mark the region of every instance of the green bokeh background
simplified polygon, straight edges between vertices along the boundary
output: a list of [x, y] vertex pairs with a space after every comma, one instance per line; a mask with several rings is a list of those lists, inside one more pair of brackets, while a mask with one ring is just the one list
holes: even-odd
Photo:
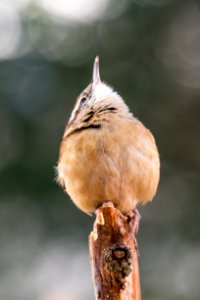
[[[138, 238], [140, 253], [140, 263], [142, 294], [144, 300], [198, 300], [200, 296], [200, 249], [199, 245], [200, 225], [199, 177], [200, 165], [200, 8], [199, 1], [169, 0], [103, 0], [105, 1], [76, 0], [75, 13], [70, 15], [70, 2], [67, 1], [62, 13], [50, 8], [50, 1], [0, 0], [0, 196], [0, 300], [93, 300], [94, 296], [90, 271], [87, 239], [92, 227], [94, 219], [80, 212], [56, 184], [54, 168], [57, 162], [59, 146], [66, 123], [70, 115], [76, 97], [84, 89], [91, 79], [93, 61], [96, 54], [100, 56], [101, 77], [112, 86], [123, 97], [133, 113], [153, 132], [159, 149], [161, 161], [161, 179], [157, 195], [152, 203], [139, 209], [142, 216]], [[63, 1], [57, 1], [58, 8]]]

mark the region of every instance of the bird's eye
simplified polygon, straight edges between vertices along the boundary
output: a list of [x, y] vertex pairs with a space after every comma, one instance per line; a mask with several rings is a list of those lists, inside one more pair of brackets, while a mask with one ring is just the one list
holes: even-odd
[[81, 105], [85, 103], [87, 99], [88, 98], [84, 97], [80, 100], [80, 103]]

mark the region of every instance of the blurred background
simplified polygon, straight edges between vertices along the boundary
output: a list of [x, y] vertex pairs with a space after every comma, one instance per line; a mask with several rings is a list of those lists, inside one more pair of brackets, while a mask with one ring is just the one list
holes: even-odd
[[55, 182], [54, 168], [57, 161], [59, 145], [65, 125], [70, 115], [76, 97], [91, 80], [93, 60], [96, 55], [100, 56], [101, 77], [118, 91], [126, 101], [135, 115], [154, 133], [160, 153], [161, 161], [161, 180], [156, 198], [151, 204], [139, 209], [142, 216], [138, 238], [140, 253], [140, 265], [143, 300], [198, 300], [200, 296], [199, 276], [200, 272], [200, 204], [199, 197], [200, 183], [199, 179], [200, 163], [200, 6], [199, 1], [170, 0], [55, 0], [0, 0], [0, 190], [0, 300], [94, 300], [87, 241], [94, 220], [77, 209]]

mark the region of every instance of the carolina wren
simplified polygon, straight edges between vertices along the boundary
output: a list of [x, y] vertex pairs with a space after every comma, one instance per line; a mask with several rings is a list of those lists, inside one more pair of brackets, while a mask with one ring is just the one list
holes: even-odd
[[95, 58], [93, 70], [93, 77], [92, 81], [83, 92], [79, 95], [64, 133], [63, 139], [60, 146], [59, 158], [57, 168], [57, 180], [78, 207], [83, 211], [89, 214], [93, 212], [102, 204], [110, 201], [123, 213], [128, 213], [136, 208], [136, 204], [144, 204], [152, 200], [156, 192], [159, 180], [160, 170], [160, 164], [158, 151], [152, 134], [130, 111], [120, 95], [109, 86], [101, 81], [99, 73], [99, 57]]

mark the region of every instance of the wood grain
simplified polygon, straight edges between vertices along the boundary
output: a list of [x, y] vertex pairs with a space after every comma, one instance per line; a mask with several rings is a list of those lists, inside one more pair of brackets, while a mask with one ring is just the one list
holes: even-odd
[[134, 235], [133, 228], [134, 218], [124, 215], [110, 203], [106, 203], [102, 207], [98, 209], [96, 219], [93, 230], [89, 237], [89, 242], [92, 270], [96, 296], [96, 300], [141, 300], [140, 283], [139, 275], [137, 243]]

